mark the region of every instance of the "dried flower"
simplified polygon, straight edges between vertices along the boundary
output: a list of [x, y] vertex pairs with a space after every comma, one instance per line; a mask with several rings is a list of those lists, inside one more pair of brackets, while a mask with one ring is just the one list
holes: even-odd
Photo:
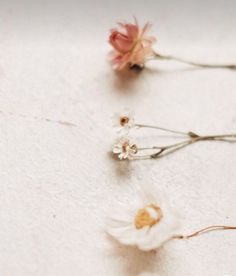
[[199, 135], [192, 131], [185, 132], [162, 127], [153, 125], [142, 124], [135, 122], [135, 121], [131, 112], [126, 111], [121, 114], [117, 114], [113, 117], [114, 125], [119, 127], [122, 130], [128, 131], [132, 128], [139, 128], [154, 129], [159, 131], [163, 131], [172, 134], [177, 134], [181, 139], [179, 142], [161, 146], [161, 145], [146, 146], [142, 147], [140, 145], [137, 149], [137, 145], [129, 142], [129, 139], [123, 138], [114, 146], [113, 153], [118, 154], [120, 159], [127, 159], [125, 158], [134, 159], [155, 159], [160, 158], [170, 153], [172, 153], [178, 150], [202, 141], [208, 141], [229, 142], [231, 143], [236, 142], [236, 133], [229, 134], [211, 135]]
[[109, 39], [109, 43], [113, 46], [113, 50], [110, 55], [110, 58], [114, 69], [121, 70], [128, 66], [131, 68], [143, 68], [146, 61], [149, 60], [169, 60], [175, 61], [186, 64], [192, 66], [211, 69], [218, 68], [225, 69], [236, 70], [236, 64], [209, 64], [205, 63], [197, 62], [180, 57], [169, 55], [165, 55], [155, 52], [152, 47], [156, 39], [152, 36], [148, 36], [147, 33], [151, 26], [149, 23], [146, 23], [143, 28], [139, 27], [136, 17], [134, 24], [130, 23], [118, 23], [120, 30], [116, 28], [112, 29]]
[[126, 109], [123, 112], [119, 113], [115, 113], [113, 117], [113, 126], [117, 128], [122, 129], [128, 130], [133, 127], [135, 126], [134, 119], [134, 112], [130, 111]]
[[147, 33], [151, 26], [149, 23], [146, 23], [144, 27], [140, 28], [136, 19], [134, 24], [128, 23], [119, 23], [121, 30], [116, 29], [112, 29], [110, 34], [109, 41], [113, 48], [114, 49], [111, 54], [111, 58], [114, 69], [121, 70], [128, 65], [128, 66], [133, 67], [131, 66], [137, 65], [143, 67], [145, 60], [149, 57], [153, 56], [152, 44], [157, 40], [151, 36], [147, 36]]
[[132, 159], [133, 156], [138, 152], [138, 148], [136, 144], [133, 143], [127, 138], [122, 137], [113, 147], [113, 153], [118, 155], [118, 156], [120, 160], [125, 159]]
[[121, 243], [126, 245], [135, 246], [142, 250], [147, 251], [158, 248], [164, 244], [167, 241], [173, 238], [177, 233], [179, 226], [179, 221], [178, 217], [163, 198], [160, 198], [153, 186], [149, 191], [143, 191], [139, 190], [137, 194], [136, 202], [130, 202], [125, 205], [120, 206], [118, 210], [113, 212], [107, 232]]

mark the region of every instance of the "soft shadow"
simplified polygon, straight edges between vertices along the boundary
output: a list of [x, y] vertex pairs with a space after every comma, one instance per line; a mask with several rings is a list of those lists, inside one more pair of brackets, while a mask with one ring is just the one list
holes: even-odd
[[[148, 75], [158, 74], [156, 75], [171, 74], [181, 72], [195, 71], [206, 70], [215, 69], [213, 70], [222, 69], [220, 66], [219, 68], [213, 67], [214, 68], [195, 66], [189, 66], [171, 69], [166, 69], [164, 70], [159, 68], [153, 67], [141, 67], [137, 65], [132, 66], [134, 67], [124, 69], [124, 70], [114, 72], [114, 85], [116, 89], [124, 93], [130, 92], [128, 93], [135, 92], [134, 85], [141, 76], [142, 78], [145, 74]], [[235, 65], [231, 68], [226, 69], [230, 71], [235, 71], [236, 67]]]
[[130, 178], [132, 175], [132, 167], [131, 165], [132, 161], [128, 160], [119, 160], [119, 159], [116, 155], [111, 152], [108, 152], [108, 156], [112, 162], [112, 163], [114, 167], [115, 172], [118, 178]]
[[172, 74], [177, 72], [196, 71], [201, 69], [202, 70], [204, 68], [191, 67], [185, 68], [181, 68], [169, 70], [164, 70], [159, 68], [145, 67], [143, 68], [135, 67], [131, 69], [130, 68], [120, 71], [114, 71], [114, 75], [113, 84], [116, 90], [120, 92], [125, 94], [127, 93], [131, 94], [136, 92], [136, 89], [138, 81], [139, 80], [145, 76], [155, 74], [159, 76], [161, 75], [168, 74]]
[[145, 272], [148, 273], [154, 273], [152, 272], [158, 273], [157, 269], [157, 265], [158, 261], [163, 263], [163, 254], [161, 254], [162, 249], [158, 250], [154, 250], [149, 252], [140, 251], [138, 248], [134, 247], [130, 247], [122, 245], [108, 235], [107, 237], [112, 244], [113, 246], [112, 250], [109, 255], [109, 256], [117, 258], [122, 259], [124, 270], [124, 274], [121, 275], [126, 276], [136, 276], [140, 274]]
[[118, 90], [123, 93], [130, 93], [134, 92], [135, 89], [134, 88], [135, 84], [140, 77], [141, 77], [143, 73], [141, 69], [137, 70], [138, 69], [125, 69], [127, 70], [119, 71], [115, 71], [114, 74], [114, 87]]
[[145, 69], [146, 73], [151, 75], [156, 74], [160, 75], [163, 74], [169, 74], [181, 72], [196, 71], [201, 70], [206, 68], [191, 67], [183, 68], [182, 68], [166, 70], [150, 67], [146, 67]]

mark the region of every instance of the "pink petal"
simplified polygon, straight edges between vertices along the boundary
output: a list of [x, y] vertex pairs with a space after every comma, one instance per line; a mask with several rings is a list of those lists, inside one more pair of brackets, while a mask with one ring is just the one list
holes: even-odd
[[130, 24], [126, 24], [125, 26], [127, 34], [129, 38], [129, 39], [134, 40], [136, 40], [138, 37], [139, 33], [139, 29], [137, 25]]
[[114, 30], [110, 36], [109, 41], [112, 46], [119, 52], [121, 53], [125, 53], [131, 50], [133, 46], [134, 41], [127, 36], [119, 32], [115, 31]]
[[151, 24], [147, 22], [144, 26], [141, 33], [141, 37], [145, 35], [150, 29], [151, 28]]

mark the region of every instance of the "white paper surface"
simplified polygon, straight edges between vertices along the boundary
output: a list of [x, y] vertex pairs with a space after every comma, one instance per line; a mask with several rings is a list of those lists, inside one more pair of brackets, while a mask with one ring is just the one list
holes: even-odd
[[[0, 275], [5, 276], [108, 276], [160, 275], [165, 276], [236, 276], [236, 232], [216, 232], [187, 241], [172, 241], [156, 253], [143, 253], [116, 244], [105, 235], [104, 228], [107, 211], [118, 201], [132, 201], [131, 183], [143, 185], [149, 182], [156, 185], [168, 195], [172, 203], [183, 216], [183, 233], [187, 234], [206, 226], [214, 224], [236, 225], [236, 169], [236, 145], [224, 143], [199, 143], [160, 160], [135, 162], [127, 166], [112, 159], [108, 153], [115, 138], [110, 119], [114, 111], [128, 107], [135, 110], [137, 120], [144, 123], [151, 123], [176, 129], [197, 131], [202, 134], [236, 132], [236, 72], [224, 70], [202, 70], [194, 69], [172, 62], [151, 62], [139, 76], [116, 76], [107, 62], [106, 56], [110, 49], [107, 42], [109, 30], [117, 21], [132, 20], [132, 15], [136, 15], [142, 24], [148, 21], [154, 23], [151, 33], [159, 39], [155, 49], [165, 54], [172, 54], [204, 62], [236, 62], [236, 10], [234, 1], [80, 1], [6, 1], [0, 0], [0, 215]], [[135, 134], [140, 143], [158, 142], [152, 133], [139, 131]]]

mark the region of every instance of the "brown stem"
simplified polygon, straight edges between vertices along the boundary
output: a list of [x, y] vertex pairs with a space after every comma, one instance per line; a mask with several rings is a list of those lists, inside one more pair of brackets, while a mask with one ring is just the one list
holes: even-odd
[[218, 225], [214, 226], [210, 226], [197, 231], [189, 235], [179, 235], [172, 237], [175, 239], [188, 239], [198, 236], [202, 234], [208, 233], [214, 231], [231, 230], [236, 230], [236, 226], [225, 226]]
[[146, 128], [155, 129], [167, 132], [181, 135], [200, 140], [214, 140], [218, 139], [219, 140], [223, 138], [223, 139], [228, 138], [235, 138], [236, 140], [236, 134], [229, 134], [217, 135], [213, 135], [201, 136], [197, 134], [196, 133], [191, 131], [187, 132], [179, 131], [171, 129], [158, 126], [143, 124], [135, 124], [135, 127], [142, 128]]
[[135, 124], [136, 127], [141, 128], [148, 128], [161, 130], [163, 131], [172, 133], [177, 134], [188, 136], [189, 136], [189, 133], [185, 132], [179, 131], [174, 130], [161, 127], [157, 126], [142, 124]]
[[139, 148], [138, 151], [155, 150], [159, 150], [156, 152], [148, 155], [136, 156], [138, 158], [151, 158], [155, 159], [163, 156], [173, 152], [187, 146], [197, 142], [204, 141], [217, 141], [232, 142], [236, 142], [236, 134], [216, 135], [203, 136], [199, 136], [191, 132], [189, 132], [190, 139], [186, 140], [180, 142], [165, 146], [156, 146], [143, 148]]
[[216, 139], [220, 139], [224, 138], [225, 139], [227, 138], [232, 139], [236, 139], [236, 134], [223, 134], [221, 135], [213, 135], [203, 136], [201, 137], [200, 135], [199, 139], [204, 140]]
[[154, 58], [158, 59], [167, 60], [174, 60], [183, 63], [193, 66], [204, 68], [215, 68], [228, 69], [235, 70], [236, 68], [236, 64], [209, 64], [194, 62], [181, 58], [173, 56], [169, 56], [161, 55], [157, 53], [155, 53], [154, 56]]

